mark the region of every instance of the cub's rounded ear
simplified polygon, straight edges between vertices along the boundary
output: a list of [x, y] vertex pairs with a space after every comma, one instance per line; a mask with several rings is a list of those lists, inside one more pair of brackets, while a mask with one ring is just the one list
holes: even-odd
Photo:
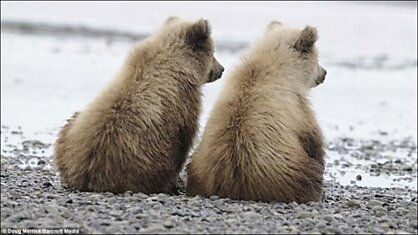
[[278, 27], [282, 26], [282, 23], [278, 21], [273, 21], [271, 22], [267, 25], [266, 32], [268, 32]]
[[296, 50], [304, 53], [311, 52], [313, 46], [316, 41], [317, 41], [318, 37], [316, 28], [315, 28], [311, 26], [306, 26], [301, 32], [295, 42], [293, 46]]
[[203, 19], [201, 19], [195, 23], [187, 29], [186, 36], [186, 42], [190, 45], [195, 49], [198, 50], [202, 50], [206, 48], [207, 48], [208, 41], [211, 33], [211, 29], [208, 21]]
[[180, 17], [175, 16], [171, 16], [169, 17], [165, 20], [164, 26], [165, 25], [167, 25], [180, 19], [178, 18]]

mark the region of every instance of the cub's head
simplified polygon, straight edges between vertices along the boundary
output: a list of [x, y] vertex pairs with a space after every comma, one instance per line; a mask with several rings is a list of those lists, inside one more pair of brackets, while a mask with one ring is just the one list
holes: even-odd
[[318, 53], [315, 44], [318, 38], [317, 30], [313, 27], [307, 26], [301, 30], [288, 28], [284, 26], [279, 22], [273, 20], [267, 27], [266, 33], [269, 44], [277, 54], [283, 60], [279, 62], [289, 66], [292, 68], [292, 72], [297, 75], [296, 78], [310, 87], [315, 87], [324, 82], [327, 72], [318, 62]]
[[168, 49], [174, 52], [175, 56], [179, 56], [185, 60], [187, 64], [194, 68], [203, 78], [203, 83], [207, 83], [215, 81], [221, 77], [224, 70], [224, 68], [217, 60], [214, 56], [214, 43], [211, 37], [211, 30], [208, 20], [201, 19], [195, 22], [190, 22], [182, 20], [177, 17], [169, 17], [165, 22], [163, 28], [163, 32], [165, 36], [164, 40], [168, 46], [169, 45]]

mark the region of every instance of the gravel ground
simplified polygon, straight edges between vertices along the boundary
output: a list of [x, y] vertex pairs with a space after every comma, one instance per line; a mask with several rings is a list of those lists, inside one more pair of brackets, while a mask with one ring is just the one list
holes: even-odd
[[[10, 130], [6, 127], [2, 127], [1, 182], [1, 229], [20, 228], [77, 228], [83, 233], [310, 233], [366, 233], [417, 234], [417, 188], [398, 188], [364, 187], [353, 184], [344, 186], [336, 180], [328, 180], [325, 184], [322, 202], [303, 204], [267, 203], [248, 201], [239, 201], [214, 197], [208, 198], [179, 196], [171, 196], [164, 194], [148, 195], [128, 192], [124, 194], [78, 192], [66, 190], [61, 187], [57, 174], [52, 167], [52, 144], [43, 143], [37, 140], [25, 140], [22, 130]], [[416, 144], [409, 139], [383, 144], [377, 141], [358, 141], [350, 139], [337, 139], [328, 144], [330, 153], [354, 155], [350, 159], [371, 157], [369, 165], [363, 165], [357, 169], [363, 172], [362, 177], [388, 171], [403, 178], [416, 179]], [[402, 160], [390, 159], [384, 164], [377, 164], [378, 159], [387, 157], [381, 153], [392, 148], [403, 149], [406, 154]], [[339, 167], [344, 171], [356, 168], [356, 164], [349, 164], [341, 157], [338, 164], [334, 155], [334, 162], [328, 160], [327, 169]]]

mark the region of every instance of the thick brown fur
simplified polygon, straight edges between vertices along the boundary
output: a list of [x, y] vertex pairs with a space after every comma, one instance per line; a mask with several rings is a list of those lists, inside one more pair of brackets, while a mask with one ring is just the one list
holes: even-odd
[[324, 144], [323, 137], [312, 110], [308, 97], [309, 89], [324, 81], [326, 72], [318, 63], [317, 54], [314, 44], [317, 39], [316, 29], [309, 26], [302, 30], [286, 28], [280, 22], [272, 22], [267, 28], [265, 35], [260, 39], [245, 58], [243, 62], [226, 81], [226, 85], [212, 111], [204, 131], [201, 141], [192, 156], [191, 161], [187, 168], [188, 172], [187, 194], [192, 196], [198, 194], [205, 196], [216, 195], [233, 199], [261, 201], [296, 202], [301, 203], [320, 200], [324, 167]]
[[203, 84], [220, 78], [224, 68], [214, 58], [214, 47], [208, 22], [204, 19], [193, 23], [170, 17], [159, 32], [141, 43], [131, 52], [118, 76], [89, 104], [87, 108], [71, 118], [61, 131], [55, 145], [55, 163], [60, 175], [63, 186], [84, 191], [110, 191], [116, 193], [127, 191], [148, 193], [176, 193], [178, 174], [183, 165], [198, 128], [198, 118], [201, 106], [201, 88]]

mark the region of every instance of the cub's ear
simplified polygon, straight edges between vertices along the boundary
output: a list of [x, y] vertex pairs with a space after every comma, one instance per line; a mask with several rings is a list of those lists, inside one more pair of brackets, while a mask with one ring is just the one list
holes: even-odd
[[282, 23], [278, 21], [273, 21], [271, 22], [267, 25], [266, 32], [268, 32], [278, 27], [282, 26]]
[[198, 50], [202, 50], [206, 48], [208, 43], [209, 38], [211, 33], [211, 29], [209, 24], [207, 20], [201, 19], [195, 23], [187, 29], [186, 36], [186, 42], [194, 48], [194, 49]]
[[165, 25], [167, 25], [180, 19], [178, 18], [180, 17], [175, 16], [171, 16], [167, 18], [164, 24]]
[[304, 53], [311, 52], [312, 48], [314, 44], [317, 40], [318, 39], [317, 32], [316, 28], [315, 28], [311, 26], [306, 26], [301, 32], [295, 42], [293, 46], [296, 50], [301, 52]]

